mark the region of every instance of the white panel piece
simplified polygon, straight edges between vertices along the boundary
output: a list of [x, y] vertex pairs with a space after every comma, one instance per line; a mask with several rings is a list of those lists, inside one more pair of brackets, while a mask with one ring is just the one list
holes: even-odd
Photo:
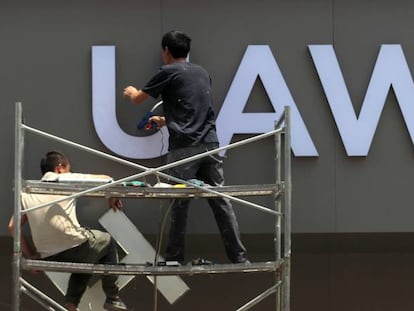
[[[79, 310], [101, 310], [106, 298], [104, 293], [102, 289], [101, 281], [100, 280], [91, 286], [87, 288], [79, 304]], [[56, 272], [51, 272], [45, 271], [46, 274], [52, 282], [58, 289], [64, 296], [66, 294], [70, 273]], [[123, 284], [124, 287], [127, 284]]]
[[[80, 310], [100, 310], [106, 298], [104, 293], [102, 289], [102, 284], [100, 279], [91, 286], [87, 288], [80, 302], [79, 306]], [[46, 274], [52, 282], [63, 295], [66, 293], [69, 279], [70, 277], [70, 273], [62, 272], [55, 272], [45, 271]], [[118, 281], [120, 290], [127, 285], [135, 277], [131, 276], [120, 276]]]
[[70, 275], [70, 273], [61, 272], [57, 272], [45, 271], [45, 273], [49, 278], [51, 281], [64, 296], [67, 290], [68, 282]]
[[[99, 219], [100, 224], [107, 230], [127, 254], [121, 261], [122, 263], [137, 264], [149, 262], [153, 263], [155, 256], [155, 251], [152, 246], [122, 211], [113, 212], [111, 209]], [[172, 304], [190, 289], [181, 278], [177, 276], [157, 276], [157, 287], [160, 292], [169, 303]], [[153, 283], [153, 277], [147, 276], [148, 279]]]
[[[98, 220], [101, 224], [116, 241], [127, 255], [120, 262], [129, 264], [139, 263], [154, 262], [155, 251], [151, 244], [146, 240], [142, 234], [133, 224], [122, 211], [114, 212], [111, 209]], [[172, 304], [176, 301], [190, 289], [179, 276], [157, 276], [157, 288], [169, 303]], [[81, 310], [89, 310], [92, 306], [92, 310], [99, 310], [104, 302], [105, 296], [102, 290], [101, 281], [97, 281], [92, 287], [88, 287], [82, 298], [79, 306]], [[63, 295], [66, 293], [70, 273], [58, 272], [44, 272]], [[125, 275], [121, 275], [118, 280], [120, 289], [124, 288], [128, 283], [134, 279], [134, 276]], [[147, 279], [154, 283], [154, 278], [147, 275]]]
[[80, 302], [78, 306], [79, 310], [83, 310], [92, 311], [103, 310], [103, 305], [104, 303], [106, 298], [104, 293], [102, 289], [102, 285], [101, 280], [98, 280], [92, 287], [88, 287]]

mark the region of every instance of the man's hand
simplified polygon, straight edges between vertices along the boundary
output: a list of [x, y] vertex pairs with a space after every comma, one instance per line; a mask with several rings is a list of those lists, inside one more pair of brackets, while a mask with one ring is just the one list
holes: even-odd
[[125, 88], [123, 94], [126, 97], [130, 98], [132, 101], [135, 95], [136, 97], [136, 95], [138, 91], [135, 87], [131, 86], [129, 86]]
[[118, 210], [122, 210], [123, 205], [121, 199], [112, 197], [108, 199], [109, 206], [115, 213]]
[[139, 90], [136, 88], [132, 86], [128, 86], [124, 89], [123, 94], [124, 96], [129, 98], [133, 103], [139, 104], [145, 100], [149, 97], [149, 95], [141, 90]]
[[155, 122], [157, 126], [157, 129], [160, 129], [161, 127], [166, 125], [165, 117], [161, 116], [153, 116], [149, 118], [150, 123], [151, 122]]

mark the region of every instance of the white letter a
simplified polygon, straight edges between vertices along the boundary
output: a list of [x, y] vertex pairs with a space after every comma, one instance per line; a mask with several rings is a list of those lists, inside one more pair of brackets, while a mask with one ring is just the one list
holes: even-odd
[[[269, 46], [254, 45], [256, 46], [248, 46], [238, 70], [220, 111], [216, 122], [220, 145], [224, 146], [230, 143], [233, 134], [255, 134], [268, 132], [274, 129], [275, 122], [279, 119], [283, 112], [285, 106], [291, 106], [292, 151], [297, 156], [319, 156], [300, 114], [286, 84], [276, 61], [273, 56]], [[260, 77], [275, 112], [269, 113], [242, 113], [247, 102], [257, 77]]]

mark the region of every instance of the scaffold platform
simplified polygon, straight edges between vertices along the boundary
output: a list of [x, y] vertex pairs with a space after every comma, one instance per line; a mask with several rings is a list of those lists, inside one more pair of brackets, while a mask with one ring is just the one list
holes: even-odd
[[[85, 273], [101, 275], [113, 274], [122, 275], [168, 276], [210, 274], [267, 272], [276, 274], [274, 285], [240, 307], [236, 311], [248, 310], [271, 294], [276, 294], [275, 311], [290, 311], [290, 274], [291, 240], [291, 153], [290, 130], [290, 110], [287, 106], [282, 116], [275, 124], [275, 130], [200, 154], [155, 168], [149, 168], [90, 148], [30, 127], [22, 123], [22, 110], [21, 103], [16, 103], [15, 155], [15, 197], [14, 216], [15, 222], [13, 252], [13, 311], [20, 311], [20, 293], [24, 293], [50, 310], [64, 310], [66, 309], [26, 281], [21, 275], [21, 270], [34, 270], [56, 272]], [[193, 199], [223, 197], [242, 204], [275, 217], [274, 232], [274, 259], [270, 261], [233, 264], [180, 265], [166, 266], [147, 262], [127, 263], [112, 265], [77, 263], [27, 259], [22, 256], [20, 241], [21, 228], [20, 221], [22, 214], [29, 213], [33, 210], [61, 201], [82, 196], [109, 198], [113, 197], [139, 199]], [[108, 183], [84, 182], [47, 182], [36, 180], [23, 180], [22, 171], [24, 136], [25, 131], [33, 133], [117, 162], [142, 170], [143, 172]], [[275, 184], [234, 185], [215, 187], [207, 185], [195, 185], [188, 181], [178, 179], [163, 172], [169, 168], [226, 150], [268, 137], [275, 137]], [[46, 194], [64, 197], [24, 211], [21, 207], [20, 197], [22, 193]], [[155, 175], [171, 182], [171, 187], [155, 187], [148, 185], [138, 187], [123, 185], [127, 182], [139, 179], [148, 175]], [[273, 199], [274, 207], [269, 207], [260, 205], [247, 200], [251, 197], [259, 197], [268, 196]], [[181, 186], [174, 188], [174, 183]], [[282, 134], [284, 137], [282, 145]]]

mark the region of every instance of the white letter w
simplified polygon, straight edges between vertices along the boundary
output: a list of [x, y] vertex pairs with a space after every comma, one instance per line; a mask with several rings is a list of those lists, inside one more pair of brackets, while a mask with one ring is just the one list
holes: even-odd
[[339, 66], [332, 45], [308, 45], [334, 118], [347, 153], [350, 156], [367, 156], [388, 92], [392, 85], [412, 141], [414, 144], [414, 84], [407, 63], [400, 45], [382, 45], [376, 62], [361, 110], [357, 118]]

